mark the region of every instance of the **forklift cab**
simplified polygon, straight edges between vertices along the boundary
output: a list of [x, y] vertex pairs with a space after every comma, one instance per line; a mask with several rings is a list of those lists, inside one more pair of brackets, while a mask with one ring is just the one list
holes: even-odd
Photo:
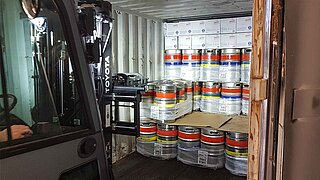
[[[109, 171], [105, 149], [106, 149], [99, 112], [91, 76], [88, 66], [84, 43], [77, 23], [78, 19], [74, 2], [69, 0], [44, 0], [40, 1], [18, 0], [0, 0], [0, 107], [0, 130], [1, 134], [0, 151], [0, 179], [10, 180], [17, 179], [62, 179], [86, 179], [108, 179], [112, 176]], [[29, 128], [33, 133], [23, 133], [17, 138], [14, 133], [18, 133], [12, 127], [16, 125], [23, 125]]]

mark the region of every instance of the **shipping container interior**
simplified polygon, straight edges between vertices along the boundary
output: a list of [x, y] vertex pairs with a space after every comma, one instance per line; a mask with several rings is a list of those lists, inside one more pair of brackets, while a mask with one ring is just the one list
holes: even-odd
[[[239, 49], [239, 50], [251, 48], [252, 44], [252, 16], [253, 0], [174, 0], [170, 1], [166, 0], [110, 0], [113, 8], [112, 48], [113, 60], [112, 72], [123, 73], [139, 73], [146, 77], [151, 81], [165, 79], [175, 79], [174, 74], [168, 74], [165, 63], [165, 55], [166, 50], [182, 50], [191, 49], [195, 50], [216, 49]], [[152, 174], [156, 180], [167, 177], [172, 179], [187, 178], [193, 177], [192, 173], [199, 173], [197, 177], [204, 179], [217, 177], [219, 179], [238, 179], [225, 169], [213, 171], [214, 170], [196, 167], [198, 165], [184, 165], [174, 160], [160, 161], [144, 157], [136, 152], [136, 138], [131, 136], [113, 135], [113, 156], [115, 179], [152, 179]], [[179, 68], [184, 72], [179, 72], [179, 76], [192, 81], [201, 81], [201, 75], [195, 75], [191, 73], [192, 69], [184, 68]], [[124, 108], [120, 110], [120, 118], [129, 121], [133, 122], [133, 113]], [[123, 173], [130, 169], [130, 173]], [[146, 171], [155, 171], [151, 173], [146, 173]], [[246, 83], [247, 85], [250, 81], [250, 77]], [[200, 176], [201, 173], [206, 175]]]

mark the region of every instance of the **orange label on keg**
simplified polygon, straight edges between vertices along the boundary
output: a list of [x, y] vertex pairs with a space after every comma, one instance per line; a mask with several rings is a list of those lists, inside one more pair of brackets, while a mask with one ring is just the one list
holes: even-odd
[[176, 54], [174, 55], [165, 55], [164, 58], [166, 60], [181, 60], [181, 55], [180, 54]]
[[154, 96], [154, 92], [146, 92], [142, 95], [145, 96]]
[[220, 56], [218, 55], [210, 55], [212, 56], [206, 55], [202, 55], [202, 60], [214, 60], [218, 61], [220, 58]]
[[200, 55], [183, 55], [183, 60], [200, 60]]
[[222, 88], [222, 92], [225, 93], [241, 93], [241, 89], [239, 88]]
[[179, 91], [178, 90], [177, 94], [180, 95], [180, 96], [185, 94], [185, 91], [183, 90]]
[[140, 125], [140, 132], [156, 132], [157, 131], [157, 127], [156, 126], [152, 127], [141, 127]]
[[168, 131], [157, 129], [157, 134], [161, 136], [177, 136], [178, 135], [178, 131], [176, 130], [170, 130]]
[[250, 90], [248, 89], [242, 89], [242, 93], [245, 94], [249, 94], [250, 92]]
[[238, 54], [234, 55], [221, 55], [221, 61], [226, 60], [235, 60], [239, 61], [240, 59], [240, 55]]
[[205, 136], [201, 135], [201, 139], [203, 142], [212, 143], [224, 143], [225, 140], [224, 137], [213, 137]]
[[251, 57], [250, 54], [242, 54], [242, 61], [250, 61]]
[[180, 131], [178, 131], [178, 137], [182, 139], [200, 139], [200, 133], [195, 133], [191, 134]]
[[187, 92], [192, 92], [192, 88], [187, 88]]
[[202, 88], [202, 92], [220, 92], [220, 88]]
[[155, 97], [160, 98], [176, 98], [176, 94], [174, 93], [162, 93], [156, 92]]
[[193, 87], [195, 92], [200, 91], [201, 87], [200, 89], [200, 86], [195, 86]]
[[248, 141], [246, 140], [238, 141], [227, 138], [226, 139], [226, 144], [234, 147], [245, 147], [243, 148], [248, 147]]

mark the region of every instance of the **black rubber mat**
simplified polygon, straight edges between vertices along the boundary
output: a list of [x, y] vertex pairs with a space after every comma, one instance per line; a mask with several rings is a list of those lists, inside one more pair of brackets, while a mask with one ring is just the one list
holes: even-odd
[[214, 170], [196, 167], [184, 164], [176, 160], [158, 160], [146, 157], [143, 156], [137, 153], [134, 153], [119, 161], [113, 165], [113, 171], [115, 180], [245, 180], [245, 177], [241, 177], [235, 176], [230, 173], [225, 169]]

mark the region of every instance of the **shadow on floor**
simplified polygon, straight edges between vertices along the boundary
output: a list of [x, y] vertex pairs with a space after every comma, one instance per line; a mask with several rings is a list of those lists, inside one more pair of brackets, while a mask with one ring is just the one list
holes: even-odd
[[180, 162], [175, 159], [171, 160], [158, 160], [142, 156], [136, 152], [119, 161], [113, 165], [113, 171], [115, 180], [214, 180], [245, 180], [245, 177], [241, 177], [235, 176], [230, 173], [225, 169], [214, 170], [196, 167], [184, 164]]

